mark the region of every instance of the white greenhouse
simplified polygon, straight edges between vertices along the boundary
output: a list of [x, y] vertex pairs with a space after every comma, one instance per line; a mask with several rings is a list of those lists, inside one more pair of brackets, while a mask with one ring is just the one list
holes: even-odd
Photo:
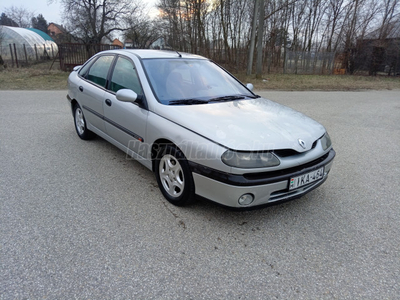
[[36, 29], [28, 29], [16, 27], [0, 26], [0, 55], [4, 61], [15, 61], [30, 63], [28, 62], [50, 58], [54, 58], [58, 52], [57, 44], [45, 33]]

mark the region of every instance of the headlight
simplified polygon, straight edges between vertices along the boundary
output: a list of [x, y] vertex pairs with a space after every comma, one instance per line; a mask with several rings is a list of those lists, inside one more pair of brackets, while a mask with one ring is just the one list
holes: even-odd
[[326, 132], [324, 136], [321, 138], [321, 142], [323, 149], [323, 150], [327, 150], [332, 144], [329, 134]]
[[230, 150], [226, 150], [221, 157], [222, 161], [227, 165], [232, 167], [243, 168], [260, 168], [278, 166], [280, 163], [279, 159], [271, 152], [238, 152]]

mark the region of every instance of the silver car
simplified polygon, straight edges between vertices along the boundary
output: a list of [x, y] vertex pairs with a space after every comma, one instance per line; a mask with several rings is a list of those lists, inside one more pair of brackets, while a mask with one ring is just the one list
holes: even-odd
[[196, 195], [230, 207], [245, 208], [298, 198], [319, 186], [326, 180], [335, 156], [328, 133], [322, 125], [297, 111], [258, 96], [252, 92], [252, 84], [244, 85], [217, 64], [204, 57], [172, 51], [144, 50], [111, 50], [98, 53], [87, 61], [83, 66], [75, 67], [68, 80], [68, 95], [77, 134], [82, 139], [87, 140], [97, 135], [113, 144], [154, 172], [161, 192], [167, 200], [176, 205], [185, 205], [192, 201]]

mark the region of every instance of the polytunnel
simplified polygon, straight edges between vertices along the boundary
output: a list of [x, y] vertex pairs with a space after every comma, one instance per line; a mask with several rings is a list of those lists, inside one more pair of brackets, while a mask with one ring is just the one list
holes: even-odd
[[47, 34], [36, 29], [29, 29], [17, 27], [0, 26], [0, 54], [4, 60], [16, 60], [16, 56], [19, 61], [32, 61], [55, 57], [58, 52], [57, 44]]

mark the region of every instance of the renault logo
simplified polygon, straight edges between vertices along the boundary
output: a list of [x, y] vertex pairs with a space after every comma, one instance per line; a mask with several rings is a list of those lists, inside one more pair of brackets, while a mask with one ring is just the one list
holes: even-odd
[[298, 139], [298, 142], [300, 146], [304, 149], [306, 149], [306, 145], [305, 141], [301, 140], [303, 139]]

